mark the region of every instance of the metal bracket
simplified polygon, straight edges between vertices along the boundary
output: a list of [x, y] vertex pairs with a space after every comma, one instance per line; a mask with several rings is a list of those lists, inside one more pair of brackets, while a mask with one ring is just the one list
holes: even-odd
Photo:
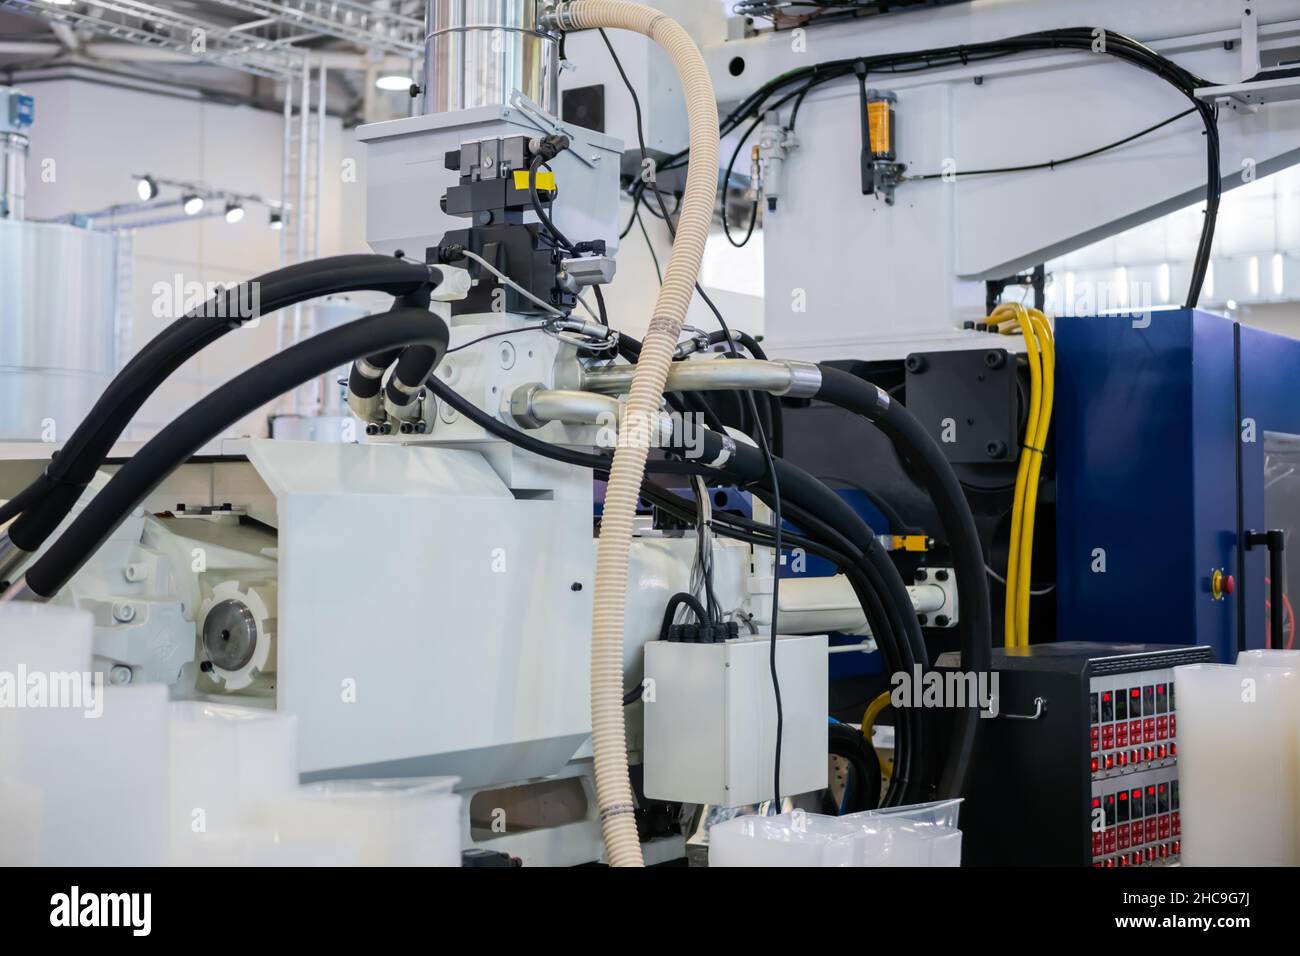
[[1001, 713], [997, 716], [1007, 719], [1020, 720], [1027, 720], [1031, 721], [1040, 719], [1045, 715], [1047, 707], [1047, 700], [1043, 697], [1039, 696], [1034, 699], [1035, 711], [1031, 714], [1021, 714]]
[[[548, 135], [562, 135], [574, 143], [577, 139], [576, 134], [570, 130], [548, 113], [538, 104], [517, 89], [510, 94], [510, 105], [522, 114], [537, 128]], [[589, 168], [595, 168], [597, 162], [586, 156], [578, 149], [571, 149], [567, 151]]]

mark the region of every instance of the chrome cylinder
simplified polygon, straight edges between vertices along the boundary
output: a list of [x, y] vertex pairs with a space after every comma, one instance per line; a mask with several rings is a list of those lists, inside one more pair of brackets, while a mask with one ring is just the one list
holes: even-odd
[[518, 90], [553, 115], [558, 110], [558, 44], [555, 38], [540, 31], [537, 16], [546, 5], [544, 0], [427, 0], [424, 89], [424, 113], [441, 113], [509, 103], [512, 92]]
[[[821, 373], [815, 364], [793, 360], [767, 361], [718, 359], [675, 362], [670, 368], [665, 391], [698, 391], [743, 390], [762, 391], [781, 396], [798, 397], [814, 397], [821, 388]], [[605, 394], [622, 394], [630, 389], [634, 365], [612, 365], [584, 371], [581, 382], [582, 389]]]

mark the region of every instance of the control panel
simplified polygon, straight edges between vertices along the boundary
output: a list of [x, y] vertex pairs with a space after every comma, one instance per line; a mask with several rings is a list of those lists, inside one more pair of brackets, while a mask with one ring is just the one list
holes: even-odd
[[1172, 668], [1092, 676], [1089, 681], [1089, 770], [1091, 778], [1091, 812], [1088, 820], [1093, 867], [1160, 866], [1179, 861], [1181, 848], [1177, 761], [1177, 714]]

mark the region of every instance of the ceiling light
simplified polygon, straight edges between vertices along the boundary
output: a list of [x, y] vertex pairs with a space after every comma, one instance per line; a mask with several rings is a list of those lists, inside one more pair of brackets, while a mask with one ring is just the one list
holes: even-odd
[[409, 91], [412, 85], [412, 79], [408, 76], [391, 74], [379, 76], [376, 81], [377, 88], [387, 91], [401, 92], [405, 92]]
[[137, 179], [137, 193], [141, 201], [149, 201], [157, 197], [159, 191], [157, 183], [151, 176], [146, 175]]
[[182, 199], [183, 209], [186, 215], [193, 216], [202, 211], [205, 205], [205, 201], [202, 197], [195, 194], [186, 194]]
[[237, 223], [244, 218], [245, 212], [243, 206], [236, 202], [227, 202], [225, 209], [225, 222], [232, 224]]
[[271, 211], [268, 217], [268, 225], [270, 229], [277, 230], [282, 229], [284, 224], [281, 212]]

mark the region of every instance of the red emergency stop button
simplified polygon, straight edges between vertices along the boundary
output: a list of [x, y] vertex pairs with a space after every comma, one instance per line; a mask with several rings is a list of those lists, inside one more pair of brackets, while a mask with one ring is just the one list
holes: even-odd
[[1211, 575], [1210, 588], [1213, 599], [1220, 602], [1235, 592], [1235, 578], [1221, 569], [1214, 569]]

